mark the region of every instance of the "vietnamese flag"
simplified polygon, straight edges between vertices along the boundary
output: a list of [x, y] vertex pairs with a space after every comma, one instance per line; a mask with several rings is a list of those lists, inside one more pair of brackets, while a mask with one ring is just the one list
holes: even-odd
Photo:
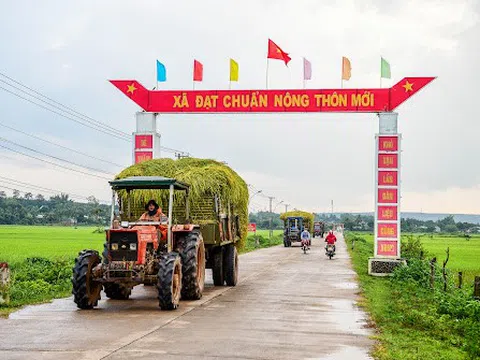
[[203, 79], [203, 66], [199, 61], [195, 60], [194, 60], [193, 79], [193, 81], [197, 81], [201, 82]]
[[285, 52], [277, 45], [271, 40], [269, 38], [268, 43], [268, 53], [267, 58], [274, 59], [283, 60], [285, 63], [285, 65], [288, 65], [288, 63], [291, 59], [288, 54], [288, 53]]

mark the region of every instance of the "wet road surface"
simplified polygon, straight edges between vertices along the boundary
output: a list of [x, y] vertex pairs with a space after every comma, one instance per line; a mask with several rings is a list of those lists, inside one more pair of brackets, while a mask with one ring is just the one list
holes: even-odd
[[214, 287], [207, 272], [208, 284], [202, 300], [182, 302], [180, 308], [171, 312], [159, 311], [154, 287], [135, 287], [131, 299], [126, 301], [108, 300], [103, 296], [97, 309], [89, 311], [77, 310], [71, 298], [57, 300], [49, 304], [30, 306], [10, 315], [9, 319], [0, 319], [0, 359], [9, 359], [177, 359], [369, 359], [368, 352], [373, 343], [369, 338], [370, 332], [365, 327], [365, 314], [355, 306], [357, 289], [344, 241], [340, 238], [337, 248], [337, 256], [330, 261], [323, 253], [323, 241], [315, 238], [311, 249], [305, 256], [299, 247], [263, 249], [240, 256], [240, 282], [235, 288]]

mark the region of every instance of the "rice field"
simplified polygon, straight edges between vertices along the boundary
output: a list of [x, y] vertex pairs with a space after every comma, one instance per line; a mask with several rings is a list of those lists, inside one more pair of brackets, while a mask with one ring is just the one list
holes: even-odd
[[103, 250], [103, 245], [105, 238], [105, 233], [94, 233], [96, 228], [92, 227], [81, 227], [75, 228], [71, 227], [51, 226], [0, 226], [0, 262], [5, 261], [11, 263], [18, 262], [30, 257], [41, 257], [50, 259], [65, 258], [74, 258], [80, 250], [88, 248], [99, 250]]
[[[402, 235], [402, 241], [406, 241], [406, 236], [419, 236], [424, 247], [428, 253], [429, 258], [436, 257], [440, 265], [446, 257], [446, 249], [449, 248], [450, 255], [447, 268], [456, 274], [460, 271], [464, 273], [464, 282], [473, 283], [474, 276], [480, 276], [480, 236], [473, 236], [468, 240], [463, 237], [451, 235], [435, 234], [410, 234]], [[373, 235], [363, 233], [359, 233], [358, 235], [373, 243]]]

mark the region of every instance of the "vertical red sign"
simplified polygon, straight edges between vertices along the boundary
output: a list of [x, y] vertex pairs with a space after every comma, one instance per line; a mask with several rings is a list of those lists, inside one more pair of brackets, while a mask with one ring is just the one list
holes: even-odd
[[397, 223], [378, 223], [377, 230], [377, 234], [378, 238], [397, 238], [398, 234], [398, 227]]
[[135, 154], [135, 162], [136, 164], [139, 163], [153, 159], [153, 152], [151, 151], [136, 151]]
[[135, 135], [135, 148], [138, 149], [149, 149], [153, 148], [153, 135]]
[[382, 256], [388, 256], [393, 257], [397, 256], [398, 252], [398, 241], [394, 240], [378, 240], [377, 245], [377, 255]]
[[398, 175], [396, 171], [378, 171], [378, 185], [383, 186], [397, 186], [398, 184]]
[[378, 203], [391, 203], [393, 204], [398, 202], [398, 193], [397, 189], [378, 189]]
[[398, 220], [398, 207], [396, 206], [380, 206], [380, 204], [377, 208], [377, 218], [380, 222], [381, 220], [385, 221], [393, 221]]
[[377, 175], [376, 188], [377, 195], [376, 204], [375, 233], [375, 256], [386, 257], [396, 257], [400, 256], [399, 250], [400, 244], [400, 215], [399, 210], [400, 194], [399, 190], [400, 182], [400, 135], [378, 135], [378, 139], [376, 151], [376, 171]]
[[398, 151], [398, 137], [396, 136], [379, 136], [379, 146], [378, 150], [382, 152], [383, 151], [387, 152], [388, 151]]
[[378, 157], [378, 168], [380, 168], [397, 169], [398, 165], [398, 154], [391, 154], [388, 153], [384, 154], [379, 154]]

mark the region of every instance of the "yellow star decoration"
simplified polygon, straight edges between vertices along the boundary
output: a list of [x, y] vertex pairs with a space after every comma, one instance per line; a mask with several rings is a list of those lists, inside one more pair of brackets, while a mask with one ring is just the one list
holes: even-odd
[[401, 86], [405, 88], [405, 92], [412, 91], [413, 91], [413, 83], [409, 83], [408, 80], [407, 80], [405, 84]]
[[130, 93], [133, 95], [134, 91], [138, 89], [134, 86], [134, 83], [130, 84], [132, 85], [127, 85], [127, 94]]
[[277, 53], [281, 53], [281, 50], [277, 47], [276, 51], [277, 49]]

